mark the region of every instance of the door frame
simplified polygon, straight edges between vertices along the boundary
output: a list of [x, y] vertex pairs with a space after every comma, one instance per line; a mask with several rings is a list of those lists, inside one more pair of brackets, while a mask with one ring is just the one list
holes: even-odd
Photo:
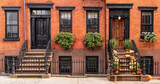
[[[35, 43], [36, 38], [35, 37], [35, 32], [36, 26], [35, 28], [36, 22], [35, 24], [36, 19], [45, 19], [49, 20], [49, 24], [48, 22], [49, 26], [48, 24], [49, 28], [48, 26], [49, 33], [48, 31], [49, 35], [49, 41], [51, 38], [51, 16], [49, 15], [32, 15], [31, 12], [33, 9], [31, 9], [30, 14], [31, 15], [30, 20], [30, 24], [31, 22], [30, 26], [31, 30], [30, 28], [31, 33], [30, 37], [31, 35], [30, 39], [31, 37], [31, 46], [30, 44], [31, 48], [32, 49], [39, 49], [37, 48], [36, 48]], [[43, 9], [42, 8], [42, 10], [43, 10]], [[51, 11], [51, 10], [50, 9], [50, 11]], [[34, 41], [34, 42], [33, 43], [33, 41]]]
[[[115, 10], [121, 11], [125, 11], [125, 13], [123, 14], [119, 14], [121, 13], [115, 12], [114, 14], [109, 12], [109, 39], [112, 39], [112, 20], [115, 19], [117, 19], [120, 15], [121, 19], [124, 19], [125, 20], [124, 24], [125, 24], [124, 28], [125, 26], [124, 31], [124, 39], [129, 39], [130, 37], [130, 9], [114, 9]], [[113, 9], [109, 9], [109, 11], [112, 11]]]

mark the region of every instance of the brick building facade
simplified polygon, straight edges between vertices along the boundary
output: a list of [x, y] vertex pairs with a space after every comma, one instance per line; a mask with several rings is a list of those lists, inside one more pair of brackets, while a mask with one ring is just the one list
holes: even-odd
[[[54, 54], [53, 60], [59, 60], [61, 56], [71, 56], [73, 60], [86, 60], [86, 56], [98, 56], [98, 60], [106, 61], [108, 45], [104, 45], [108, 43], [107, 41], [112, 38], [113, 33], [112, 28], [112, 22], [119, 17], [124, 21], [124, 27], [125, 29], [123, 33], [124, 34], [124, 38], [134, 40], [142, 56], [153, 56], [154, 61], [159, 61], [160, 48], [159, 47], [160, 43], [159, 36], [160, 38], [159, 31], [159, 11], [160, 13], [159, 4], [158, 0], [151, 1], [151, 0], [140, 1], [132, 0], [134, 1], [126, 0], [121, 1], [117, 0], [103, 0], [24, 0], [18, 0], [14, 1], [10, 0], [2, 0], [0, 3], [0, 33], [1, 31], [0, 38], [0, 57], [11, 56], [15, 56], [25, 40], [28, 40], [28, 49], [41, 49], [43, 45], [37, 45], [38, 37], [36, 37], [37, 33], [36, 34], [34, 28], [39, 25], [47, 27], [47, 42], [50, 38], [51, 42], [51, 47]], [[87, 31], [87, 19], [88, 12], [95, 13], [97, 14], [99, 22], [98, 32], [102, 35], [103, 41], [103, 46], [99, 48], [92, 50], [87, 48], [83, 46], [83, 40], [85, 35]], [[71, 28], [70, 32], [74, 33], [76, 38], [74, 44], [71, 49], [67, 50], [63, 50], [60, 46], [53, 41], [53, 40], [60, 31], [61, 23], [60, 18], [60, 14], [63, 18], [62, 12], [69, 14], [68, 17], [71, 22], [70, 26]], [[140, 39], [142, 25], [141, 24], [141, 17], [143, 11], [147, 12], [151, 12], [152, 16], [151, 29], [153, 30], [147, 32], [153, 32], [157, 35], [157, 39], [155, 43], [149, 42], [145, 42]], [[14, 12], [15, 18], [9, 17], [9, 12]], [[16, 30], [12, 30], [11, 28], [12, 27]], [[44, 36], [39, 38], [45, 38]], [[46, 46], [42, 48], [45, 49]], [[6, 34], [11, 33], [12, 34]], [[39, 30], [41, 29], [36, 29]]]

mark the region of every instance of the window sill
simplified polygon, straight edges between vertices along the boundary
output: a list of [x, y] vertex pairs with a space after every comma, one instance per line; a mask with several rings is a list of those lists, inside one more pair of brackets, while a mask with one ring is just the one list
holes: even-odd
[[20, 39], [18, 38], [3, 38], [3, 41], [20, 41]]

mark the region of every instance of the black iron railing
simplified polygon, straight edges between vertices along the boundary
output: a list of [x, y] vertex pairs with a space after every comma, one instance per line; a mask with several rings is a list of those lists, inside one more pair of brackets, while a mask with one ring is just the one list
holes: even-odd
[[108, 40], [108, 49], [110, 61], [110, 75], [113, 75], [113, 52], [110, 44], [110, 40]]
[[135, 40], [132, 40], [133, 48], [132, 48], [135, 52], [135, 57], [138, 61], [140, 64], [141, 65], [143, 65], [139, 67], [142, 69], [142, 74], [145, 75], [146, 74], [145, 71], [146, 71], [145, 68], [145, 63], [146, 65], [145, 60], [141, 61], [142, 57], [143, 58], [140, 53], [137, 47], [135, 42], [133, 41]]
[[[50, 39], [47, 45], [44, 55], [45, 56], [45, 69], [46, 69], [46, 72], [45, 73], [48, 74], [49, 72], [48, 60], [51, 53], [51, 40]], [[50, 64], [51, 64], [51, 63]], [[50, 65], [51, 66], [51, 65]]]
[[93, 74], [106, 74], [105, 66], [105, 62], [104, 60], [94, 61], [79, 60], [65, 61], [54, 60], [52, 63], [52, 67], [53, 66], [51, 73], [52, 71], [52, 74], [61, 74], [74, 75], [78, 75]]
[[[23, 44], [19, 50], [16, 56], [17, 56], [18, 59], [13, 58], [12, 61], [12, 74], [15, 74], [16, 70], [15, 67], [19, 68], [21, 68], [22, 71], [22, 65], [23, 58], [25, 55], [25, 54], [28, 50], [28, 40], [25, 40]], [[20, 66], [21, 66], [21, 67], [20, 67]]]

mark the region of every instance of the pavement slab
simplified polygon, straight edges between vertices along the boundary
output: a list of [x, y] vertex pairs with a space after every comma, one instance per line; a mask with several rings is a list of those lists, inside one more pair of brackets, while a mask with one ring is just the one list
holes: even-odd
[[0, 84], [160, 84], [160, 80], [152, 80], [148, 82], [134, 81], [115, 81], [117, 82], [107, 81], [109, 80], [105, 77], [95, 77], [79, 78], [73, 78], [59, 77], [43, 78], [10, 78], [7, 76], [0, 76]]

